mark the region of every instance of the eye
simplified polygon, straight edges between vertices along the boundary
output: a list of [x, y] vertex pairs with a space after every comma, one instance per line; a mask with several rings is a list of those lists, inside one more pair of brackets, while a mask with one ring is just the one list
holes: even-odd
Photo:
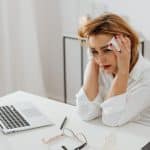
[[98, 54], [98, 53], [94, 48], [90, 48], [90, 52], [94, 55]]
[[103, 52], [105, 53], [109, 53], [113, 51], [112, 49], [106, 48], [108, 49], [104, 49]]
[[98, 54], [99, 53], [95, 50], [93, 50], [90, 52], [94, 55]]
[[93, 50], [92, 51], [93, 54], [98, 53], [97, 51]]

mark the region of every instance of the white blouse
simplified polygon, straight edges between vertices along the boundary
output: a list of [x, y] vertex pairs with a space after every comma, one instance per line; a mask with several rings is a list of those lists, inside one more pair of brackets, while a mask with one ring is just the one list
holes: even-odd
[[148, 60], [144, 59], [142, 55], [139, 55], [138, 61], [132, 70], [129, 76], [128, 83], [127, 92], [120, 95], [114, 96], [106, 100], [105, 99], [106, 96], [110, 88], [113, 78], [112, 76], [107, 74], [103, 71], [100, 73], [100, 77], [99, 77], [101, 85], [100, 91], [93, 101], [90, 101], [87, 97], [82, 87], [76, 96], [77, 111], [83, 120], [91, 120], [101, 116], [104, 124], [110, 126], [119, 126], [124, 124], [130, 121], [135, 121], [142, 124], [150, 126], [150, 63]]

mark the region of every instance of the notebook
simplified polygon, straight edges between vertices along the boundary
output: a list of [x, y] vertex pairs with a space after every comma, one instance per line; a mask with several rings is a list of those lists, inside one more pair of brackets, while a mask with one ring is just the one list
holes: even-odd
[[40, 127], [51, 125], [53, 125], [53, 122], [49, 120], [47, 116], [44, 115], [34, 104], [27, 102], [23, 103], [17, 103], [10, 105], [4, 105], [0, 106], [0, 127], [3, 133], [7, 134], [10, 133], [25, 130], [31, 129], [35, 128]]

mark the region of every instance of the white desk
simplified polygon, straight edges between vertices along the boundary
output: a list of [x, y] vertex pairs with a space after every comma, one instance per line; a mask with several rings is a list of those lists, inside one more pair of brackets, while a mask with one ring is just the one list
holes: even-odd
[[47, 150], [45, 146], [41, 141], [42, 136], [43, 137], [47, 137], [52, 134], [54, 134], [56, 129], [59, 128], [64, 116], [68, 115], [68, 120], [66, 124], [66, 127], [70, 128], [77, 132], [82, 131], [88, 139], [88, 143], [91, 145], [95, 145], [95, 147], [102, 147], [100, 146], [104, 143], [105, 137], [105, 136], [113, 132], [117, 135], [116, 136], [117, 150], [139, 150], [143, 145], [149, 141], [150, 141], [150, 127], [143, 126], [135, 123], [130, 123], [122, 127], [118, 127], [114, 128], [105, 126], [102, 124], [100, 119], [97, 119], [90, 122], [86, 122], [82, 121], [76, 112], [75, 106], [71, 106], [66, 104], [61, 103], [41, 97], [19, 91], [15, 93], [5, 96], [0, 99], [0, 104], [6, 103], [11, 103], [15, 101], [31, 101], [45, 113], [56, 125], [51, 127], [46, 127], [24, 131], [7, 135], [2, 135], [4, 134], [0, 133], [0, 142], [6, 144], [4, 143], [8, 143], [7, 145], [8, 149], [6, 148], [1, 149], [3, 148], [2, 147], [0, 143], [0, 150], [34, 150], [32, 149], [41, 150]]

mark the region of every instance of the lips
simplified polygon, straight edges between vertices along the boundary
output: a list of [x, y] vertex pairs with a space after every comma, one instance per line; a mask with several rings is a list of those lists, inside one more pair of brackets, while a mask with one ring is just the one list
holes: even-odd
[[104, 65], [104, 67], [103, 65], [104, 69], [107, 69], [112, 66], [110, 65]]

